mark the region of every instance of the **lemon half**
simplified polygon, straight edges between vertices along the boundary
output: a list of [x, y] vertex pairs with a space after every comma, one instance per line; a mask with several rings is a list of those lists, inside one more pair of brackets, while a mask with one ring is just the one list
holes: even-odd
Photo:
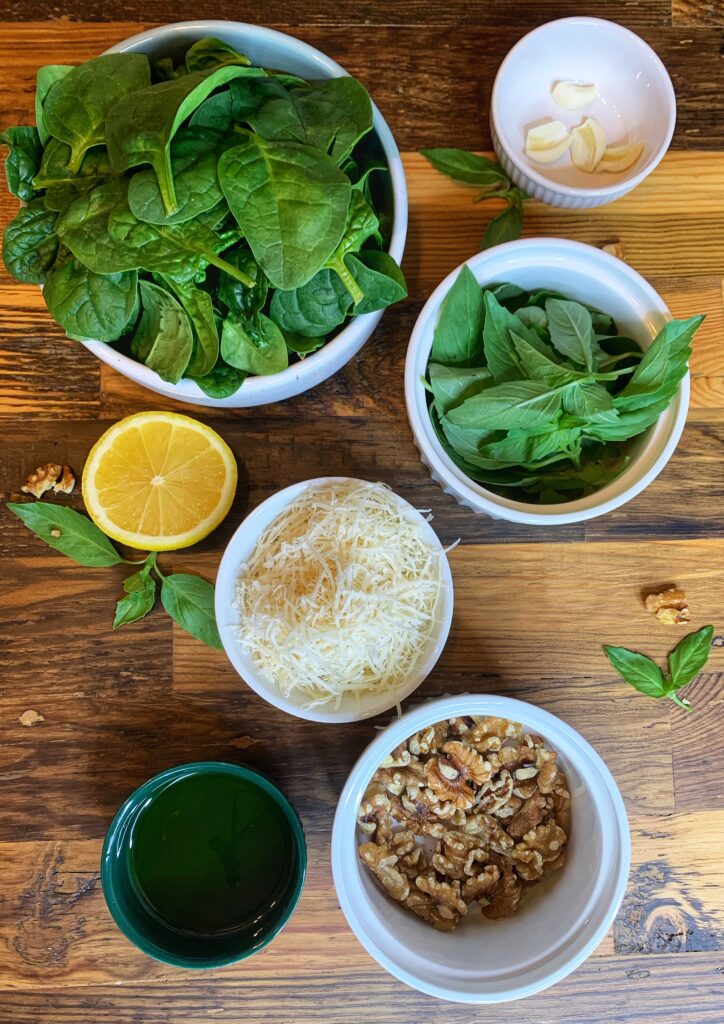
[[187, 416], [169, 412], [152, 411], [135, 414], [121, 420], [104, 433], [91, 450], [84, 466], [82, 484], [84, 501], [90, 517], [103, 532], [118, 542], [138, 549], [155, 551], [179, 549], [200, 541], [220, 524], [230, 509], [237, 487], [237, 465], [231, 449], [213, 429]]

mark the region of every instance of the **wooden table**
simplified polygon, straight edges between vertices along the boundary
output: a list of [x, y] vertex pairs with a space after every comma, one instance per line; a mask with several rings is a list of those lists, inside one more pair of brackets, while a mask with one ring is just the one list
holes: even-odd
[[[35, 540], [14, 517], [2, 512], [4, 638], [0, 684], [0, 1023], [9, 1024], [200, 1024], [207, 1021], [334, 1024], [440, 1022], [724, 1022], [724, 749], [721, 739], [723, 650], [715, 650], [709, 667], [692, 688], [693, 715], [638, 695], [614, 678], [601, 651], [601, 641], [631, 645], [662, 657], [680, 633], [660, 625], [641, 607], [641, 588], [677, 581], [689, 594], [695, 628], [714, 621], [724, 646], [724, 467], [723, 271], [724, 267], [724, 7], [716, 0], [565, 3], [473, 0], [326, 3], [321, 0], [267, 0], [261, 5], [215, 0], [148, 5], [139, 0], [57, 0], [47, 9], [25, 0], [6, 0], [0, 43], [2, 124], [31, 120], [34, 73], [41, 64], [82, 61], [154, 22], [201, 16], [262, 20], [320, 47], [368, 84], [403, 149], [410, 190], [410, 232], [405, 264], [412, 300], [389, 311], [364, 351], [329, 382], [286, 404], [233, 413], [194, 410], [218, 428], [238, 455], [241, 482], [233, 512], [209, 540], [164, 562], [213, 578], [223, 546], [243, 515], [279, 487], [324, 473], [385, 480], [419, 507], [431, 507], [443, 541], [463, 540], [450, 557], [456, 585], [456, 614], [446, 653], [415, 699], [468, 690], [505, 693], [535, 702], [566, 719], [596, 745], [618, 780], [631, 818], [633, 863], [628, 891], [613, 930], [586, 964], [555, 988], [529, 1000], [486, 1011], [439, 1003], [397, 983], [367, 956], [349, 930], [335, 900], [329, 864], [330, 823], [344, 778], [378, 723], [325, 728], [283, 716], [244, 687], [222, 655], [177, 632], [161, 611], [115, 634], [110, 627], [122, 573], [79, 568]], [[509, 47], [532, 25], [566, 13], [591, 13], [622, 20], [651, 43], [668, 65], [679, 97], [679, 119], [671, 152], [650, 179], [630, 196], [600, 211], [571, 213], [527, 205], [525, 232], [621, 245], [624, 258], [658, 288], [675, 315], [708, 314], [695, 344], [691, 411], [677, 454], [656, 482], [628, 506], [584, 525], [534, 530], [474, 516], [440, 491], [417, 458], [403, 406], [402, 374], [407, 338], [424, 298], [441, 278], [477, 248], [489, 211], [470, 205], [470, 194], [434, 172], [415, 151], [431, 144], [488, 149], [487, 106], [494, 72]], [[120, 936], [105, 907], [99, 884], [99, 853], [106, 826], [125, 796], [148, 776], [172, 764], [200, 758], [237, 759], [266, 770], [287, 790], [303, 818], [310, 852], [309, 880], [293, 920], [269, 948], [246, 963], [203, 975], [177, 971], [146, 958]], [[18, 286], [5, 275], [0, 282], [0, 412], [3, 422], [1, 498], [16, 499], [27, 472], [46, 461], [68, 461], [79, 471], [92, 442], [117, 418], [161, 403], [100, 364], [50, 322], [37, 288]], [[3, 224], [16, 205], [0, 189]], [[20, 722], [28, 709], [43, 717], [28, 728]]]

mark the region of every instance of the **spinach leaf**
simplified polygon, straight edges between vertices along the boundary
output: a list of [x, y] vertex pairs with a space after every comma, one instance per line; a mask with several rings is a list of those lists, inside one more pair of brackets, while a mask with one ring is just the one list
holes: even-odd
[[173, 80], [138, 89], [114, 105], [106, 121], [106, 140], [111, 163], [117, 171], [122, 172], [140, 164], [150, 164], [156, 173], [165, 211], [169, 215], [177, 212], [178, 206], [171, 164], [170, 144], [180, 126], [213, 91], [237, 77], [247, 75], [265, 75], [261, 69], [230, 65], [225, 65], [209, 72], [195, 72]]
[[271, 143], [256, 135], [249, 135], [244, 143], [223, 153], [218, 164], [219, 181], [230, 208], [247, 240], [257, 261], [273, 286], [285, 290], [297, 288], [309, 281], [333, 254], [344, 234], [351, 194], [350, 182], [330, 159], [311, 147], [290, 143]]
[[221, 340], [221, 355], [226, 362], [250, 374], [268, 375], [280, 372], [288, 366], [288, 352], [283, 333], [276, 324], [262, 313], [257, 313], [250, 317], [242, 319], [230, 317], [224, 321]]
[[218, 399], [224, 399], [236, 393], [248, 375], [245, 371], [231, 366], [220, 360], [211, 371], [202, 377], [194, 379], [202, 391], [209, 396]]
[[50, 134], [71, 147], [69, 166], [72, 171], [77, 171], [87, 150], [106, 141], [106, 119], [120, 101], [150, 84], [150, 68], [148, 59], [144, 54], [124, 53], [105, 54], [75, 67], [56, 82], [46, 99], [43, 108], [44, 124]]
[[278, 289], [273, 292], [270, 308], [270, 317], [284, 333], [291, 333], [310, 338], [324, 336], [343, 322], [352, 305], [352, 297], [339, 276], [328, 269], [322, 269], [307, 283], [296, 289], [287, 291]]
[[354, 306], [354, 313], [358, 315], [385, 308], [407, 297], [407, 286], [401, 270], [393, 258], [387, 253], [378, 250], [368, 249], [346, 257], [345, 261], [364, 297]]
[[5, 173], [8, 190], [22, 201], [28, 201], [34, 197], [33, 180], [41, 160], [42, 148], [36, 127], [19, 126], [8, 128], [0, 134], [0, 140], [8, 146], [9, 152], [5, 162]]
[[541, 382], [529, 380], [516, 380], [490, 387], [466, 400], [448, 413], [448, 419], [455, 424], [490, 430], [507, 430], [519, 428], [535, 428], [547, 426], [555, 420], [561, 410], [562, 396], [560, 388], [551, 387]]
[[183, 307], [191, 323], [193, 331], [193, 347], [191, 356], [185, 371], [187, 376], [198, 378], [203, 377], [213, 369], [218, 359], [220, 343], [214, 313], [212, 297], [209, 293], [198, 288], [192, 283], [178, 281], [161, 275], [161, 279], [166, 288], [173, 293]]
[[231, 132], [234, 122], [232, 94], [229, 88], [210, 96], [202, 102], [192, 115], [189, 121], [189, 127], [201, 129], [214, 132], [218, 138], [222, 138]]
[[206, 37], [199, 40], [190, 47], [186, 54], [185, 59], [186, 66], [189, 72], [194, 72], [212, 70], [220, 66], [235, 65], [249, 66], [251, 62], [247, 56], [239, 52], [230, 45], [215, 37]]
[[44, 200], [47, 208], [62, 212], [83, 193], [98, 185], [107, 181], [114, 175], [105, 149], [99, 148], [92, 149], [85, 155], [77, 172], [71, 171], [68, 165], [71, 154], [70, 146], [55, 139], [51, 139], [45, 148], [40, 165], [33, 180], [33, 188], [45, 190]]
[[379, 225], [378, 218], [360, 191], [354, 190], [351, 195], [345, 229], [341, 240], [333, 253], [325, 263], [325, 266], [335, 272], [340, 278], [355, 304], [361, 303], [364, 293], [345, 261], [345, 257], [349, 254], [358, 252], [366, 240], [375, 233]]
[[170, 215], [166, 213], [160, 187], [154, 170], [150, 168], [139, 171], [132, 176], [129, 183], [128, 198], [130, 209], [139, 220], [155, 224], [173, 224], [185, 222], [217, 206], [223, 199], [217, 176], [217, 165], [218, 157], [213, 147], [217, 141], [215, 135], [205, 129], [189, 127], [179, 131], [171, 143], [171, 171], [175, 185], [178, 210]]
[[585, 367], [589, 372], [593, 370], [594, 364], [593, 352], [594, 338], [591, 316], [585, 306], [572, 300], [549, 298], [545, 304], [551, 343], [562, 355], [576, 363]]
[[108, 539], [90, 519], [68, 507], [38, 502], [27, 503], [7, 503], [7, 507], [34, 533], [47, 544], [81, 565], [92, 567], [110, 566], [120, 564], [124, 561]]
[[57, 212], [46, 210], [42, 197], [32, 200], [18, 211], [16, 216], [5, 229], [2, 245], [2, 257], [6, 268], [11, 275], [23, 283], [41, 284], [45, 282], [48, 272], [54, 263], [58, 252], [59, 241], [56, 232]]
[[35, 99], [35, 115], [36, 125], [41, 144], [45, 145], [50, 137], [49, 133], [45, 125], [45, 121], [43, 112], [45, 101], [51, 88], [56, 82], [65, 77], [72, 69], [72, 65], [47, 65], [40, 68], [37, 73]]
[[509, 182], [507, 175], [499, 163], [481, 155], [454, 148], [438, 148], [436, 149], [423, 149], [421, 153], [432, 165], [437, 170], [458, 181], [473, 185], [487, 186], [494, 185], [508, 186]]
[[428, 366], [428, 372], [431, 390], [439, 413], [443, 415], [469, 397], [481, 390], [493, 384], [492, 373], [485, 367], [476, 368], [470, 367], [450, 367], [430, 362]]
[[137, 296], [137, 275], [135, 271], [103, 276], [94, 273], [72, 258], [50, 272], [43, 291], [43, 297], [51, 315], [72, 337], [105, 341], [115, 341], [125, 332], [134, 312]]
[[319, 337], [305, 337], [301, 335], [290, 332], [284, 332], [284, 337], [288, 350], [302, 358], [316, 351], [324, 345], [327, 340], [325, 336]]
[[252, 282], [250, 288], [222, 271], [219, 276], [218, 296], [233, 315], [248, 316], [261, 311], [265, 304], [269, 287], [268, 280], [256, 261], [250, 249], [244, 244], [225, 254], [225, 261], [243, 272]]
[[191, 323], [185, 311], [176, 298], [163, 288], [142, 279], [139, 283], [142, 307], [141, 319], [131, 341], [131, 349], [134, 355], [163, 379], [176, 384], [183, 376], [192, 354], [194, 338]]
[[176, 573], [162, 577], [161, 594], [162, 605], [171, 618], [184, 630], [211, 647], [222, 649], [214, 612], [214, 589], [212, 585], [198, 576], [180, 573]]
[[443, 301], [434, 333], [431, 354], [431, 361], [450, 366], [480, 366], [483, 362], [483, 324], [485, 313], [483, 293], [469, 267], [464, 266]]
[[299, 143], [314, 147], [330, 155], [333, 161], [339, 164], [347, 158], [358, 141], [372, 129], [372, 106], [367, 90], [355, 79], [348, 75], [313, 83], [305, 83], [288, 90], [281, 87], [276, 94], [268, 98], [248, 119], [255, 132], [268, 140]]

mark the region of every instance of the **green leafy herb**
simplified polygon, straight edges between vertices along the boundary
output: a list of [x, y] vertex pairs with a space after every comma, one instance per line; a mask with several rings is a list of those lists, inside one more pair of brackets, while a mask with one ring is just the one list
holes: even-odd
[[468, 267], [463, 268], [443, 301], [434, 333], [426, 380], [430, 395], [430, 417], [445, 452], [470, 478], [522, 501], [545, 503], [573, 501], [612, 481], [629, 464], [628, 442], [653, 424], [675, 395], [687, 367], [692, 337], [702, 317], [667, 323], [645, 354], [633, 339], [618, 335], [610, 316], [547, 289], [528, 292], [508, 282], [480, 288]]
[[222, 648], [214, 613], [214, 589], [212, 585], [198, 576], [180, 573], [162, 576], [161, 599], [164, 609], [181, 628], [211, 647]]
[[385, 250], [392, 216], [387, 164], [373, 126], [373, 105], [362, 83], [347, 76], [315, 81], [250, 65], [249, 58], [222, 40], [207, 36], [179, 53], [150, 60], [143, 54], [107, 54], [78, 66], [48, 65], [38, 71], [35, 101], [36, 125], [7, 128], [0, 137], [8, 149], [5, 165], [8, 189], [26, 204], [5, 230], [2, 255], [8, 271], [19, 281], [44, 285], [47, 309], [69, 337], [115, 344], [174, 384], [185, 374], [212, 398], [229, 398], [250, 373], [272, 374], [318, 350], [354, 317], [378, 311], [407, 297], [407, 288], [400, 268]]
[[649, 657], [626, 648], [603, 645], [603, 649], [611, 664], [623, 679], [643, 694], [656, 698], [668, 697], [685, 710], [691, 711], [691, 703], [676, 692], [691, 682], [705, 666], [710, 654], [714, 630], [713, 626], [709, 625], [684, 637], [668, 656], [668, 674], [664, 674], [660, 667]]
[[155, 567], [156, 557], [153, 552], [147, 558], [142, 568], [125, 579], [123, 583], [123, 587], [126, 596], [120, 599], [117, 604], [113, 625], [114, 629], [126, 624], [134, 622], [148, 614], [154, 608], [156, 597], [156, 581], [151, 575], [151, 570]]
[[484, 189], [475, 199], [475, 203], [490, 199], [502, 199], [505, 203], [505, 208], [490, 221], [484, 233], [481, 245], [483, 250], [520, 237], [522, 229], [524, 200], [528, 198], [525, 192], [513, 184], [500, 164], [486, 157], [459, 149], [447, 148], [423, 149], [421, 154], [438, 170], [454, 180]]
[[7, 503], [7, 507], [19, 517], [28, 528], [47, 544], [81, 565], [99, 567], [121, 564], [123, 560], [106, 536], [90, 519], [68, 507], [38, 502], [21, 503]]

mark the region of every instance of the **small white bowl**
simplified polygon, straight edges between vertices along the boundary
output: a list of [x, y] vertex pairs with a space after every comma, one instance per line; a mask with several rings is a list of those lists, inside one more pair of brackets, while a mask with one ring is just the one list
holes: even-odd
[[[407, 410], [415, 442], [433, 478], [462, 505], [495, 518], [531, 525], [559, 525], [587, 520], [621, 507], [647, 487], [663, 469], [676, 448], [686, 421], [690, 389], [689, 373], [683, 378], [677, 396], [649, 430], [632, 441], [630, 463], [618, 478], [586, 497], [565, 503], [545, 505], [515, 501], [497, 494], [470, 479], [443, 451], [429, 417], [426, 390], [423, 383], [441, 304], [458, 275], [462, 264], [437, 287], [423, 308], [413, 330], [406, 357], [405, 390]], [[661, 297], [638, 273], [622, 261], [594, 247], [575, 242], [549, 238], [519, 240], [501, 245], [472, 256], [466, 263], [481, 286], [508, 281], [528, 290], [541, 288], [555, 290], [611, 314], [622, 332], [635, 339], [646, 350], [671, 315]]]
[[343, 699], [339, 707], [305, 707], [304, 697], [297, 693], [287, 699], [277, 686], [257, 669], [250, 655], [244, 651], [238, 637], [238, 616], [234, 610], [237, 582], [241, 564], [250, 558], [263, 531], [276, 519], [287, 506], [309, 488], [351, 481], [345, 477], [323, 477], [300, 482], [278, 492], [263, 502], [246, 517], [229, 541], [218, 569], [215, 592], [215, 615], [222, 643], [229, 659], [239, 675], [254, 691], [274, 706], [297, 717], [317, 722], [334, 723], [357, 721], [388, 711], [410, 695], [430, 673], [443, 651], [451, 625], [454, 599], [452, 576], [445, 551], [432, 527], [420, 512], [398, 495], [395, 495], [405, 514], [420, 527], [431, 548], [438, 552], [440, 577], [443, 584], [438, 604], [434, 631], [414, 670], [396, 690], [381, 695], [373, 693], [356, 698]]
[[[95, 341], [83, 342], [87, 349], [108, 365], [143, 387], [177, 401], [212, 407], [238, 408], [259, 406], [287, 399], [314, 387], [340, 370], [363, 346], [372, 334], [383, 314], [383, 310], [356, 317], [321, 349], [274, 375], [249, 377], [234, 395], [221, 399], [209, 398], [193, 380], [183, 379], [174, 385], [164, 381], [152, 370], [107, 344]], [[181, 56], [193, 42], [206, 36], [217, 36], [247, 54], [255, 64], [289, 72], [311, 79], [323, 79], [344, 76], [347, 72], [319, 50], [289, 35], [257, 25], [219, 20], [199, 20], [166, 25], [141, 33], [113, 46], [108, 52], [140, 52], [155, 56]], [[402, 259], [407, 231], [408, 211], [406, 180], [398, 148], [387, 123], [373, 103], [373, 128], [380, 141], [389, 168], [393, 205], [393, 217], [389, 253], [399, 264]]]
[[[487, 1004], [522, 998], [554, 985], [581, 964], [597, 947], [612, 924], [624, 894], [630, 866], [630, 836], [625, 807], [613, 777], [596, 751], [573, 729], [557, 717], [530, 704], [503, 697], [475, 694], [441, 698], [406, 713], [376, 737], [355, 764], [339, 799], [332, 835], [332, 870], [339, 903], [353, 932], [370, 955], [399, 980], [429, 995], [462, 1003]], [[453, 716], [492, 715], [520, 722], [527, 730], [541, 735], [556, 752], [570, 784], [572, 821], [567, 864], [529, 894], [514, 916], [501, 921], [490, 921], [470, 912], [452, 934], [439, 932], [387, 897], [358, 857], [357, 811], [364, 793], [381, 760], [398, 744], [426, 726]]]
[[[530, 195], [547, 204], [571, 209], [588, 208], [611, 203], [633, 189], [657, 166], [669, 147], [676, 121], [676, 98], [668, 72], [656, 53], [639, 37], [617, 23], [597, 18], [574, 17], [548, 22], [526, 35], [512, 48], [499, 68], [493, 88], [490, 119], [494, 147], [500, 161], [510, 178]], [[568, 152], [552, 165], [534, 164], [525, 154], [525, 139], [528, 128], [549, 119], [560, 120], [571, 128], [588, 116], [596, 118], [604, 127], [609, 145], [644, 143], [643, 155], [628, 171], [617, 174], [602, 172], [587, 173], [574, 167]], [[552, 86], [562, 80], [598, 85], [600, 97], [582, 110], [566, 111], [555, 103], [551, 94]]]

